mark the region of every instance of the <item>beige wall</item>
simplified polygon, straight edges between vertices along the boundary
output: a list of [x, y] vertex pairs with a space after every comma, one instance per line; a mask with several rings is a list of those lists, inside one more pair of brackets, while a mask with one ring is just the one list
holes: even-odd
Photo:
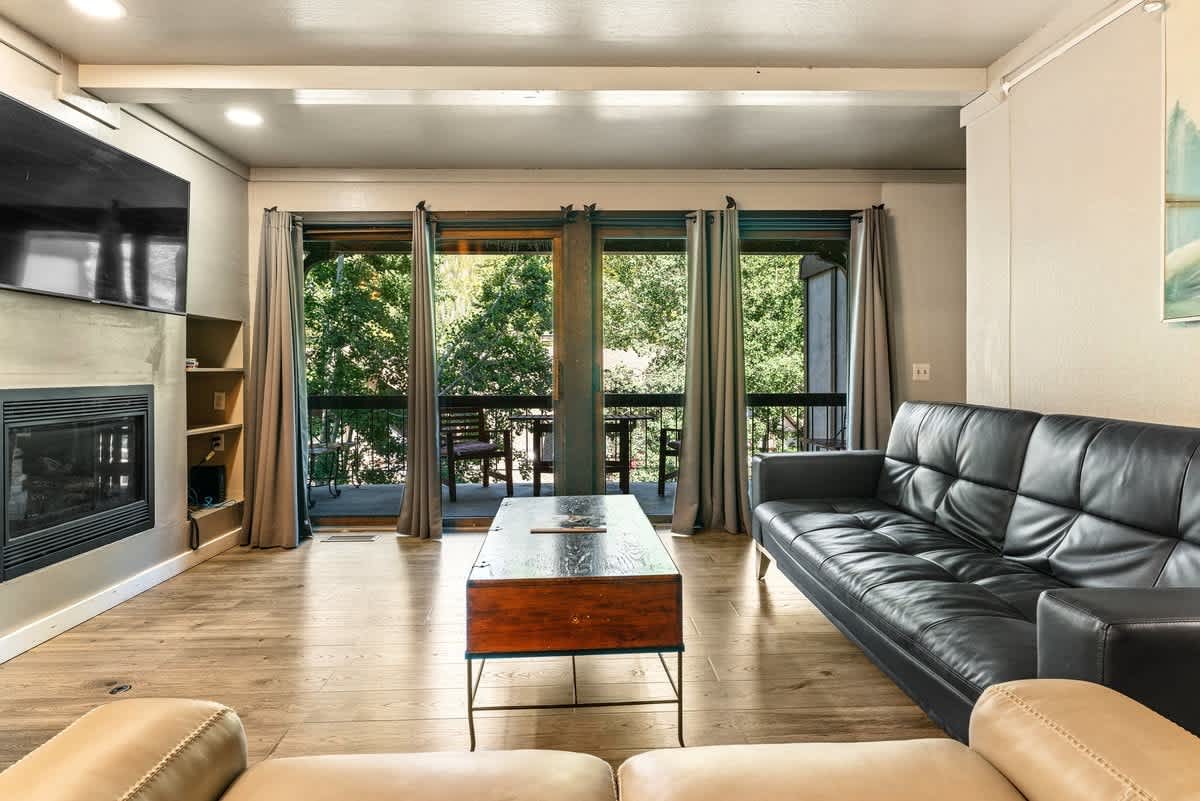
[[[881, 187], [881, 199], [889, 211], [892, 226], [890, 248], [893, 267], [888, 289], [891, 296], [890, 316], [892, 324], [893, 374], [897, 401], [920, 400], [962, 402], [965, 398], [965, 188], [962, 184], [941, 185], [894, 183]], [[929, 382], [912, 381], [912, 363], [930, 364]]]
[[[94, 596], [166, 560], [188, 553], [185, 519], [186, 506], [185, 403], [184, 393], [185, 319], [178, 317], [0, 290], [0, 388], [151, 383], [155, 388], [155, 529], [32, 573], [0, 584], [0, 637]], [[119, 131], [109, 130], [55, 100], [56, 74], [15, 50], [0, 45], [0, 90], [191, 181], [192, 201], [189, 244], [189, 309], [207, 314], [242, 317], [246, 308], [246, 180], [125, 113]]]
[[[725, 195], [733, 195], [742, 209], [857, 209], [884, 202], [893, 222], [892, 252], [895, 264], [893, 289], [897, 398], [960, 400], [965, 399], [965, 210], [962, 173], [880, 173], [843, 171], [558, 171], [473, 173], [270, 169], [252, 171], [249, 210], [249, 241], [252, 263], [256, 262], [262, 208], [275, 206], [292, 211], [359, 212], [405, 211], [424, 198], [433, 210], [539, 210], [596, 202], [605, 210], [666, 210], [723, 207]], [[932, 382], [911, 383], [911, 362], [932, 363]]]
[[[1161, 16], [1134, 11], [1115, 22], [1017, 86], [1000, 117], [997, 110], [970, 125], [968, 136], [968, 235], [970, 400], [1004, 403], [1004, 386], [1011, 386], [1009, 402], [1016, 407], [1199, 425], [1200, 327], [1161, 323], [1163, 121]], [[1007, 231], [1004, 208], [1006, 198], [1012, 214]]]
[[1010, 249], [1011, 227], [1010, 211], [1009, 108], [1005, 103], [967, 128], [967, 154], [972, 167], [966, 182], [967, 274], [966, 279], [967, 341], [971, 346], [966, 368], [966, 393], [971, 402], [1004, 407], [1010, 406]]

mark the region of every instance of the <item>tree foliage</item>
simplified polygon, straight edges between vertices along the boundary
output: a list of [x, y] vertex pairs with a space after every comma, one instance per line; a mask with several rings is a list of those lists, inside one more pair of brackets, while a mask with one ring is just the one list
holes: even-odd
[[[552, 268], [548, 257], [541, 254], [520, 254], [488, 260], [478, 266], [481, 281], [464, 314], [450, 318], [438, 334], [441, 393], [448, 395], [512, 395], [545, 394], [550, 391], [551, 367], [549, 343], [553, 328]], [[438, 288], [439, 297], [456, 294], [453, 287], [443, 285]]]
[[[439, 255], [435, 283], [437, 334], [441, 393], [447, 395], [543, 395], [551, 391], [553, 322], [552, 262], [548, 254], [522, 253], [487, 257]], [[315, 264], [305, 280], [308, 391], [315, 395], [362, 395], [401, 394], [407, 391], [407, 358], [412, 262], [408, 255], [346, 255]], [[681, 253], [608, 253], [603, 260], [603, 336], [605, 352], [604, 386], [607, 392], [680, 393], [684, 384], [687, 318], [686, 257]], [[797, 255], [746, 255], [741, 262], [746, 384], [747, 392], [799, 392], [805, 389], [805, 294]], [[349, 424], [367, 459], [354, 470], [362, 481], [399, 481], [403, 465], [402, 420], [396, 414], [358, 416]], [[658, 464], [656, 419], [640, 433], [645, 445], [634, 477], [653, 481]], [[677, 422], [677, 414], [663, 418], [666, 425]]]

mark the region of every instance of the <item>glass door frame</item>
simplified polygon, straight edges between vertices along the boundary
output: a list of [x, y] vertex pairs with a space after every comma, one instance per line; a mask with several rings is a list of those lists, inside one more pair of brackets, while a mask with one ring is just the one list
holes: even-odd
[[[537, 240], [550, 242], [553, 321], [552, 326], [552, 346], [550, 408], [555, 433], [554, 484], [555, 494], [561, 485], [559, 475], [566, 467], [558, 455], [568, 451], [558, 446], [558, 431], [563, 428], [559, 384], [562, 337], [562, 324], [564, 260], [564, 244], [565, 236], [563, 227], [523, 227], [503, 224], [519, 222], [522, 216], [543, 218], [547, 215], [499, 213], [440, 212], [435, 214], [437, 221], [434, 253], [453, 252], [441, 249], [445, 241], [513, 240]], [[492, 518], [451, 517], [443, 508], [443, 518], [459, 526], [487, 527]], [[480, 227], [480, 221], [495, 218], [498, 224], [495, 228]], [[468, 227], [454, 227], [455, 220], [470, 220], [473, 224]]]
[[680, 226], [637, 226], [596, 224], [592, 229], [591, 256], [591, 268], [594, 272], [594, 303], [593, 332], [595, 352], [596, 386], [593, 401], [593, 413], [596, 427], [595, 450], [593, 457], [593, 469], [598, 475], [598, 484], [594, 492], [601, 494], [607, 493], [606, 456], [606, 447], [604, 426], [606, 389], [604, 385], [604, 349], [603, 334], [604, 312], [603, 283], [605, 244], [607, 240], [682, 240], [686, 249], [686, 226], [683, 212], [679, 212]]

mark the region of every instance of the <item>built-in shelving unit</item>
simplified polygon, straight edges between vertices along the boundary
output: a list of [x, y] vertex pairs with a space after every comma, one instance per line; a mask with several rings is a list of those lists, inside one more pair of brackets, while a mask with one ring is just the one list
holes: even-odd
[[[188, 472], [184, 479], [189, 485], [189, 515], [199, 527], [199, 544], [241, 527], [245, 493], [243, 446], [244, 403], [243, 321], [193, 315], [187, 318], [187, 358], [196, 360], [197, 366], [186, 369], [187, 393], [187, 444]], [[191, 468], [200, 464], [225, 467], [225, 499], [198, 498], [191, 490]]]

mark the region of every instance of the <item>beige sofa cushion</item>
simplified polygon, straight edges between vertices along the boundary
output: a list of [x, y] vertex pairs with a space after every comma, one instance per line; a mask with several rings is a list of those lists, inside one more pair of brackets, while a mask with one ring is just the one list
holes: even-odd
[[0, 799], [27, 801], [215, 801], [246, 765], [246, 742], [241, 723], [233, 711], [217, 703], [171, 699], [128, 699], [96, 708], [0, 775]]
[[1104, 686], [1078, 681], [1041, 679], [1004, 683], [989, 688], [977, 703], [971, 719], [970, 735], [971, 747], [999, 769], [1031, 801], [1200, 801], [1200, 740], [1148, 708]]
[[615, 787], [609, 764], [593, 756], [566, 752], [529, 750], [521, 751], [463, 753], [427, 753], [323, 756], [271, 759], [254, 766], [241, 777], [223, 798], [229, 801], [615, 801]]
[[873, 743], [799, 744], [704, 747], [646, 752], [626, 760], [618, 772], [622, 801], [885, 801], [928, 801], [935, 799], [982, 801], [1023, 801], [1007, 780], [976, 754], [956, 741], [932, 739]]

